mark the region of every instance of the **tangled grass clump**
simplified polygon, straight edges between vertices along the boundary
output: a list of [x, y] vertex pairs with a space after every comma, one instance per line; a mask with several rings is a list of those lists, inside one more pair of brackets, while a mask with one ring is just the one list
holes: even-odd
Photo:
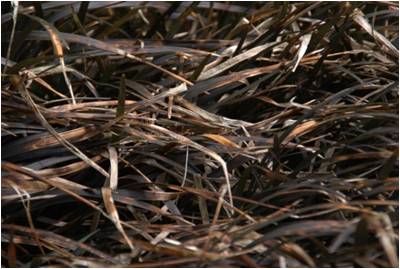
[[2, 216], [2, 267], [398, 267], [398, 59], [398, 2], [56, 2], [14, 2], [2, 2]]

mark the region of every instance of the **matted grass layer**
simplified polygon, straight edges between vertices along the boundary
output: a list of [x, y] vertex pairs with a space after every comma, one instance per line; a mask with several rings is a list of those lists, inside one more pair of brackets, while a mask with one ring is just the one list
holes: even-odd
[[398, 267], [398, 15], [398, 2], [57, 2], [2, 2], [2, 89], [1, 93], [2, 177], [2, 267]]

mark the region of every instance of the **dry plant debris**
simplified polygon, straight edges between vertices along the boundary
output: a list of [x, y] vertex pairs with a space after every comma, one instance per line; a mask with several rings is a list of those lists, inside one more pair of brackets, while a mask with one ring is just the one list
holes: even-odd
[[89, 2], [2, 2], [2, 89], [1, 93], [2, 177], [2, 267], [398, 267], [398, 127], [399, 11], [398, 2], [128, 2], [123, 1]]

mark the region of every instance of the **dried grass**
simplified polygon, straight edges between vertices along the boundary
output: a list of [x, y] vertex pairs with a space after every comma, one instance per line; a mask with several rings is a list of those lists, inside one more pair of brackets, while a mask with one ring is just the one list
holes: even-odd
[[398, 2], [65, 2], [5, 3], [2, 12], [2, 234], [2, 267], [398, 267]]

